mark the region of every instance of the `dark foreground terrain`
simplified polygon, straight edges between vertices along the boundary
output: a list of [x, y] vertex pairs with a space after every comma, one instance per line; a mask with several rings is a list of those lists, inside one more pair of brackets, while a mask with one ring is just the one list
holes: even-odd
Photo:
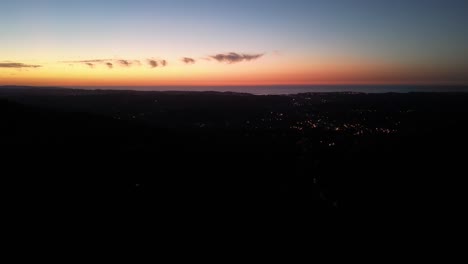
[[406, 219], [418, 215], [457, 215], [463, 212], [462, 202], [466, 191], [462, 183], [466, 173], [466, 153], [468, 145], [468, 94], [460, 93], [361, 94], [353, 93], [326, 93], [283, 96], [257, 96], [246, 94], [203, 92], [162, 92], [94, 91], [48, 88], [2, 87], [0, 91], [0, 137], [3, 201], [21, 211], [36, 217], [50, 210], [67, 213], [77, 217], [87, 214], [111, 214], [122, 217], [148, 217], [180, 222], [212, 214], [214, 223], [226, 218], [247, 222], [258, 216], [286, 220], [295, 223], [307, 223], [314, 219], [360, 214], [387, 218]]

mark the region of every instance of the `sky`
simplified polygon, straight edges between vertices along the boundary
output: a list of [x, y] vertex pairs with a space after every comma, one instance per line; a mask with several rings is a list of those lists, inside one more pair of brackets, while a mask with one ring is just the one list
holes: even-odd
[[468, 1], [463, 0], [257, 0], [80, 0], [0, 0], [0, 85], [75, 86], [155, 86], [178, 85], [190, 86], [221, 85], [351, 84], [468, 84]]

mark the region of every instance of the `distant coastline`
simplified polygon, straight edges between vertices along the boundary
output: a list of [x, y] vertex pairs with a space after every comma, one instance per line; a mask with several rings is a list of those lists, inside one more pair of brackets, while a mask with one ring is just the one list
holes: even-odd
[[45, 87], [25, 86], [5, 85], [0, 87], [1, 88], [32, 89], [63, 89], [86, 90], [98, 90], [139, 91], [145, 91], [172, 92], [176, 91], [181, 92], [221, 92], [246, 93], [256, 95], [282, 95], [306, 93], [341, 93], [345, 92], [354, 93], [407, 93], [420, 92], [425, 93], [429, 92], [442, 93], [464, 93], [468, 92], [468, 85], [281, 85], [259, 86], [143, 86], [67, 86], [59, 87], [49, 86]]

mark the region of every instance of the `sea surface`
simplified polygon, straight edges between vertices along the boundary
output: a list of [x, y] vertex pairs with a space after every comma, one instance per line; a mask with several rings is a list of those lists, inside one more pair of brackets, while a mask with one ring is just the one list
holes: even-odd
[[155, 86], [149, 87], [127, 86], [90, 87], [69, 87], [73, 88], [85, 89], [120, 90], [157, 91], [205, 91], [245, 93], [260, 95], [278, 95], [287, 94], [310, 93], [339, 92], [362, 93], [400, 93], [423, 92], [468, 92], [468, 86], [425, 86], [403, 85], [323, 85], [301, 86], [286, 86], [280, 85], [282, 86]]

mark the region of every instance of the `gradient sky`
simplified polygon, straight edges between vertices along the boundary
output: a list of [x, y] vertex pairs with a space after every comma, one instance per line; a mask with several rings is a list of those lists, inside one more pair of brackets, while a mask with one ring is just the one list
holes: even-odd
[[82, 0], [78, 1], [52, 0], [0, 0], [0, 84], [29, 85], [101, 86], [214, 85], [326, 84], [366, 83], [393, 84], [468, 84], [468, 1], [464, 0], [257, 0], [127, 0]]

